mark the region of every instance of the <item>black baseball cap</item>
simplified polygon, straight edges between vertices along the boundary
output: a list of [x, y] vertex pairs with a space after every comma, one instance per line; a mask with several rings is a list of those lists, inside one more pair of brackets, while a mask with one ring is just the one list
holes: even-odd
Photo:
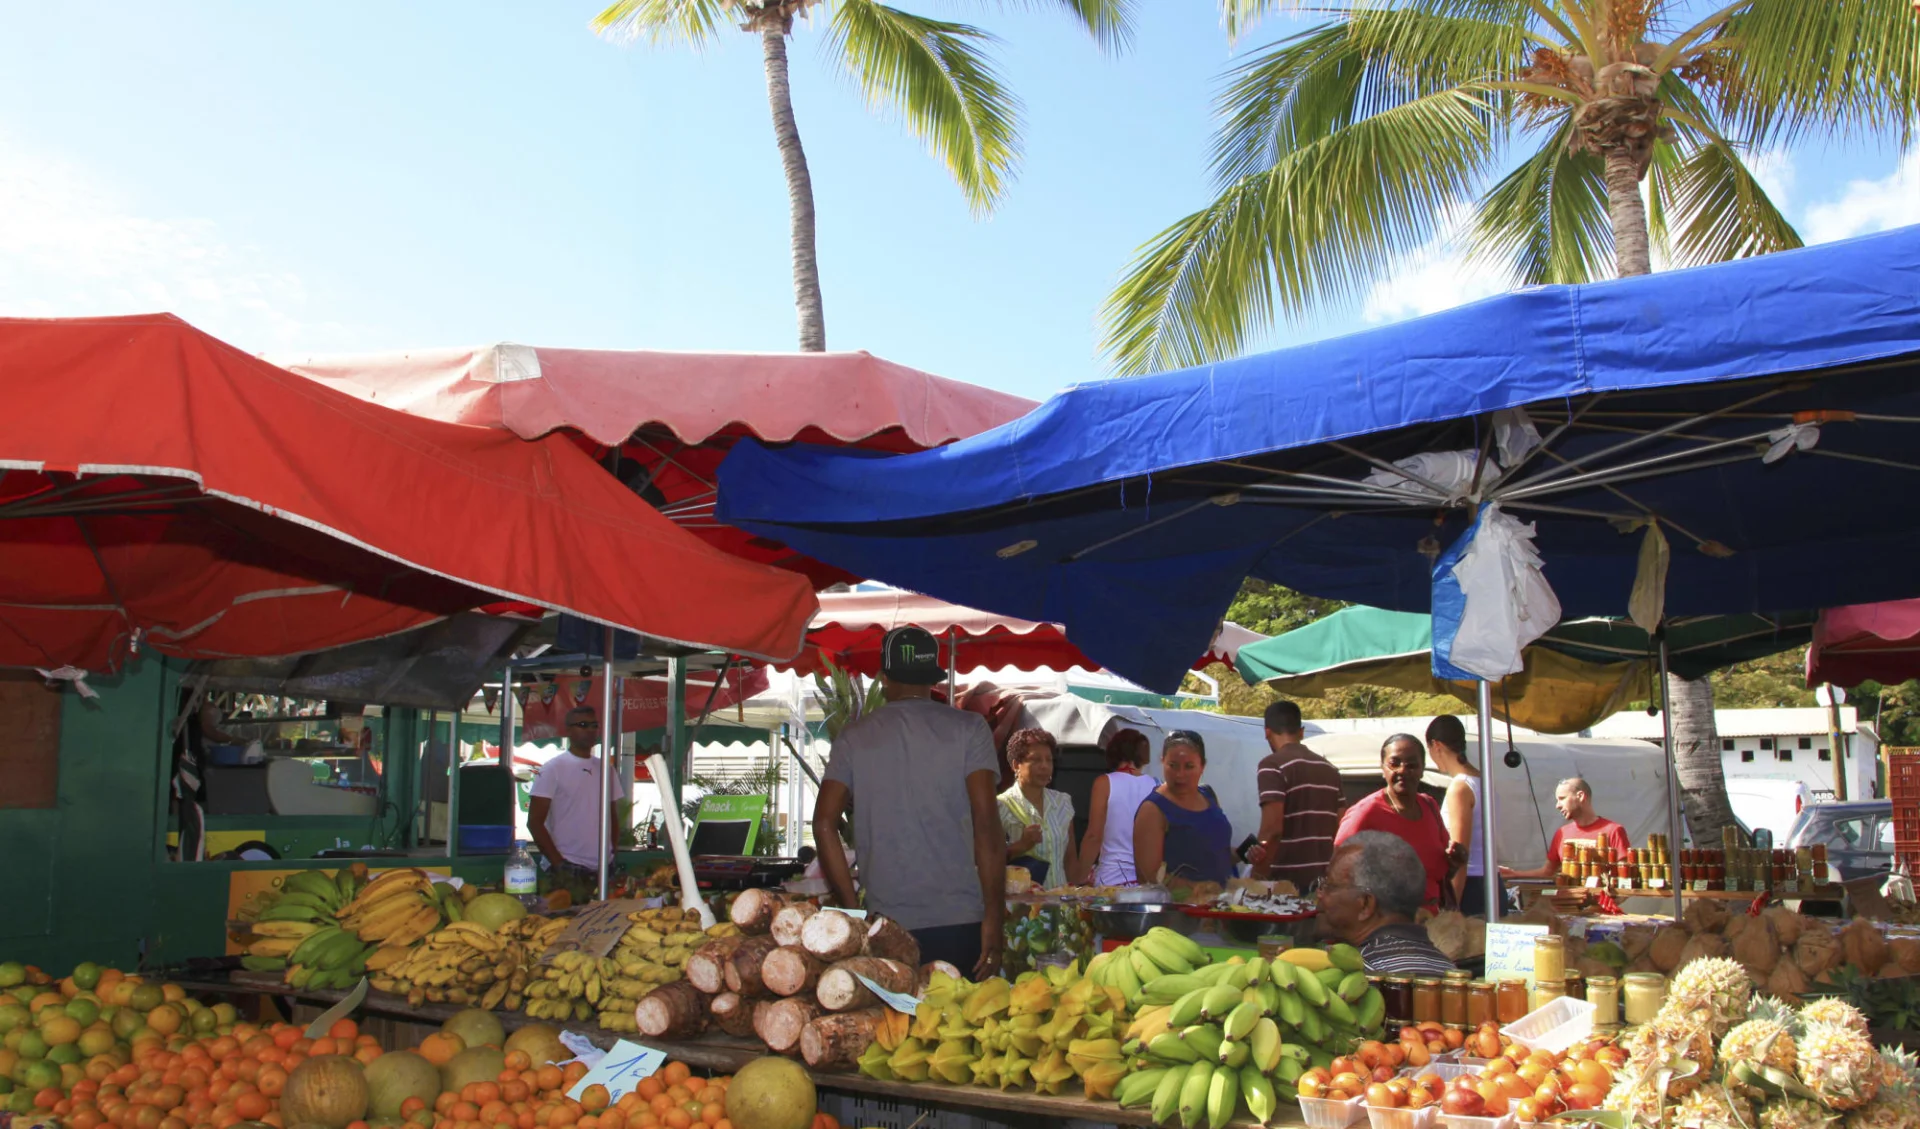
[[890, 630], [882, 641], [881, 672], [896, 682], [918, 686], [932, 686], [942, 681], [947, 676], [940, 663], [937, 640], [925, 629], [915, 626], [904, 626]]

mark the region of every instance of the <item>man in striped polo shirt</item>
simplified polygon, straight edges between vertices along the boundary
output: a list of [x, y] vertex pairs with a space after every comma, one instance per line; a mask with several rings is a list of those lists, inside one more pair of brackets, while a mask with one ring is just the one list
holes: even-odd
[[1266, 740], [1272, 752], [1260, 761], [1256, 772], [1262, 817], [1256, 844], [1247, 852], [1256, 879], [1289, 881], [1303, 894], [1326, 873], [1343, 805], [1340, 775], [1336, 767], [1301, 743], [1303, 724], [1297, 704], [1279, 700], [1267, 708], [1264, 719]]
[[1426, 875], [1416, 851], [1400, 837], [1384, 831], [1361, 831], [1346, 839], [1335, 853], [1319, 895], [1317, 925], [1324, 939], [1344, 941], [1359, 948], [1367, 971], [1395, 975], [1440, 976], [1456, 967], [1430, 940], [1425, 928], [1413, 921], [1425, 895]]

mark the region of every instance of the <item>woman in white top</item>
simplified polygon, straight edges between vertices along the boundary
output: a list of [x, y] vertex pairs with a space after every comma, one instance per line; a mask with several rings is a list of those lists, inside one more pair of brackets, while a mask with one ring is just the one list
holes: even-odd
[[1142, 771], [1151, 758], [1151, 744], [1144, 735], [1134, 729], [1123, 729], [1114, 734], [1105, 750], [1110, 771], [1093, 782], [1090, 799], [1090, 813], [1080, 852], [1085, 872], [1078, 880], [1100, 886], [1128, 885], [1136, 882], [1132, 836], [1136, 811], [1159, 783]]
[[1073, 809], [1069, 795], [1046, 787], [1052, 781], [1056, 739], [1042, 728], [1016, 730], [1007, 741], [1007, 758], [1017, 781], [997, 798], [1001, 822], [1008, 841], [1007, 853], [1009, 866], [1026, 866], [1041, 889], [1071, 885], [1080, 868], [1072, 835]]
[[1441, 715], [1432, 721], [1426, 731], [1427, 750], [1435, 768], [1451, 778], [1442, 806], [1442, 817], [1453, 849], [1466, 847], [1468, 866], [1455, 872], [1452, 880], [1456, 903], [1467, 913], [1484, 912], [1484, 843], [1478, 827], [1477, 811], [1481, 798], [1482, 776], [1465, 756], [1466, 740], [1464, 727], [1457, 716]]

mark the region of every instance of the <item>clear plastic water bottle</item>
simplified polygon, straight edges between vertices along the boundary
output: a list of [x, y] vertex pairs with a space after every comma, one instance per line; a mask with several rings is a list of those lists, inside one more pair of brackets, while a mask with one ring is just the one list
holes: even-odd
[[515, 839], [513, 848], [505, 863], [504, 892], [527, 902], [537, 897], [538, 877], [538, 868], [524, 841]]

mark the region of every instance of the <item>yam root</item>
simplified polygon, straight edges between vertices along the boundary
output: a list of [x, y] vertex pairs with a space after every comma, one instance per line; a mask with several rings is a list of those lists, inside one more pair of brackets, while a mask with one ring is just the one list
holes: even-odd
[[668, 1039], [692, 1038], [704, 1032], [710, 1015], [707, 997], [688, 981], [683, 980], [659, 986], [638, 1001], [635, 1011], [635, 1019], [640, 1033], [651, 1038]]
[[1677, 926], [1664, 926], [1658, 930], [1646, 955], [1657, 970], [1669, 974], [1679, 968], [1689, 940], [1687, 931]]
[[803, 1058], [809, 1068], [817, 1070], [850, 1070], [874, 1040], [883, 1017], [883, 1009], [868, 1009], [818, 1017], [806, 1025], [800, 1037], [800, 1047]]
[[933, 975], [942, 974], [956, 981], [964, 981], [967, 977], [958, 968], [943, 960], [934, 960], [921, 966], [916, 977], [914, 993], [917, 997], [924, 995]]
[[767, 990], [781, 997], [810, 996], [821, 974], [827, 965], [798, 946], [780, 946], [767, 955], [761, 967], [760, 976]]
[[771, 934], [782, 947], [800, 947], [802, 938], [802, 931], [806, 921], [820, 910], [816, 903], [801, 901], [787, 904], [776, 912], [770, 926]]
[[737, 896], [729, 910], [729, 919], [744, 933], [750, 935], [763, 935], [770, 932], [773, 919], [786, 904], [785, 898], [778, 893], [758, 888], [743, 891]]
[[1802, 916], [1782, 906], [1776, 905], [1766, 910], [1762, 916], [1772, 924], [1776, 937], [1782, 946], [1790, 948], [1796, 943], [1802, 931]]
[[756, 1001], [753, 1006], [753, 1032], [772, 1051], [783, 1054], [792, 1053], [798, 1049], [804, 1029], [820, 1014], [818, 1006], [810, 999], [796, 997]]
[[709, 940], [688, 956], [684, 970], [687, 979], [696, 988], [709, 995], [717, 995], [728, 990], [725, 969], [731, 954], [746, 940], [741, 935]]
[[867, 936], [865, 921], [831, 910], [824, 910], [807, 919], [802, 928], [801, 944], [809, 953], [830, 964], [864, 953]]
[[733, 950], [723, 968], [727, 990], [748, 998], [756, 998], [769, 994], [763, 982], [763, 963], [768, 955], [778, 947], [770, 935], [749, 936]]
[[1920, 938], [1908, 936], [1890, 938], [1889, 945], [1889, 963], [1896, 963], [1908, 974], [1920, 973]]
[[1864, 918], [1857, 917], [1840, 933], [1839, 940], [1845, 962], [1860, 968], [1865, 975], [1876, 976], [1887, 961], [1888, 947], [1885, 937], [1875, 925]]
[[882, 958], [868, 956], [850, 958], [835, 964], [822, 973], [816, 987], [816, 999], [824, 1010], [831, 1012], [846, 1012], [878, 1005], [880, 999], [856, 978], [856, 974], [865, 977], [890, 992], [912, 992], [919, 974], [914, 967]]
[[911, 968], [917, 968], [920, 963], [920, 946], [912, 934], [890, 919], [877, 915], [868, 922], [865, 952], [869, 955], [896, 961]]
[[753, 1019], [754, 1007], [751, 1001], [744, 1000], [738, 993], [726, 992], [712, 998], [709, 1009], [714, 1024], [727, 1034], [737, 1038], [750, 1038], [755, 1034]]

